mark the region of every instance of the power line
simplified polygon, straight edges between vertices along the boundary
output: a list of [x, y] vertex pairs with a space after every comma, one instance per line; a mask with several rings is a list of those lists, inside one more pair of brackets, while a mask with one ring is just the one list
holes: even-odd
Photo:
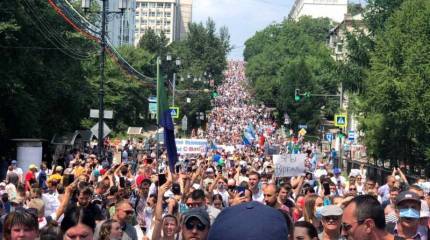
[[[43, 50], [63, 50], [66, 48], [52, 47], [48, 47], [32, 46], [8, 46], [0, 45], [0, 48], [5, 49], [26, 49]], [[79, 49], [77, 48], [76, 48], [77, 50]]]

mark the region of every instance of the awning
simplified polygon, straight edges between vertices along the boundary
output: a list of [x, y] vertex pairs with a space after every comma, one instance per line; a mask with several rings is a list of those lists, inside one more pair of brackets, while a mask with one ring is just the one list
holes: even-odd
[[129, 127], [127, 131], [127, 134], [130, 135], [141, 135], [142, 133], [143, 128], [141, 127]]
[[94, 135], [93, 134], [90, 130], [76, 130], [75, 132], [71, 133], [66, 133], [62, 135], [56, 134], [52, 137], [51, 144], [56, 145], [74, 145], [76, 141], [84, 142], [88, 142], [91, 141]]

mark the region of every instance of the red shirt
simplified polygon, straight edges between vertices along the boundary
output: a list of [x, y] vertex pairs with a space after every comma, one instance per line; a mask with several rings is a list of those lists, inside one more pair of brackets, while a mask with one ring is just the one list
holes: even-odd
[[[25, 176], [25, 180], [27, 184], [28, 181], [29, 185], [30, 185], [35, 182], [36, 182], [36, 179], [34, 173], [32, 171], [28, 171]], [[30, 190], [28, 186], [27, 185], [26, 183], [25, 187], [26, 191], [29, 191]]]

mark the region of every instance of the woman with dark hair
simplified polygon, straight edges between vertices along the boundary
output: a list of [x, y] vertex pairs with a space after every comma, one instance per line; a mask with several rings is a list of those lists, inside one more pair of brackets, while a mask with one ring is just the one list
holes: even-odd
[[60, 228], [55, 224], [52, 222], [41, 229], [40, 230], [40, 240], [62, 240], [62, 236]]
[[29, 209], [17, 209], [17, 210], [8, 214], [4, 222], [3, 229], [3, 240], [16, 240], [18, 239], [23, 240], [33, 240], [39, 237], [38, 221], [36, 213], [34, 213]]
[[120, 223], [116, 220], [112, 219], [106, 221], [101, 225], [100, 232], [99, 240], [119, 240], [121, 239], [123, 234]]
[[61, 223], [61, 231], [64, 235], [63, 239], [66, 240], [76, 239], [79, 237], [80, 240], [93, 240], [94, 231], [96, 224], [94, 217], [91, 212], [83, 208], [78, 207], [74, 207], [68, 209], [64, 215], [64, 218]]
[[294, 227], [293, 240], [318, 240], [318, 234], [316, 228], [311, 223], [304, 221], [299, 221], [294, 224]]
[[222, 196], [220, 194], [216, 194], [214, 195], [213, 195], [212, 199], [212, 203], [213, 207], [214, 207], [220, 210], [224, 209], [225, 207]]

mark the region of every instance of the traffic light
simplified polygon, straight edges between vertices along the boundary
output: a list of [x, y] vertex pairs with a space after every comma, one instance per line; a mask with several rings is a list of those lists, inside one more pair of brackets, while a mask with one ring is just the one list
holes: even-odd
[[295, 89], [295, 101], [300, 101], [301, 98], [299, 93], [299, 89]]

